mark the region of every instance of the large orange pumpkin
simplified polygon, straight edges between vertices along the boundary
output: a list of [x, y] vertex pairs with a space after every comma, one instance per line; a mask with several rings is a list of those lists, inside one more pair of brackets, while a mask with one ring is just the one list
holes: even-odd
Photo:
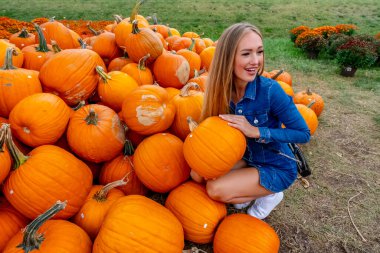
[[189, 178], [190, 174], [190, 169], [185, 160], [183, 154], [183, 142], [177, 137], [168, 133], [158, 133], [145, 138], [137, 147], [134, 156], [135, 171], [139, 179], [150, 189], [156, 192], [163, 193], [168, 192]]
[[[194, 171], [201, 176], [208, 179], [216, 178], [225, 174], [233, 167], [233, 165], [243, 157], [246, 147], [246, 141], [245, 137], [240, 130], [234, 128], [228, 125], [228, 123], [217, 116], [213, 116], [206, 119], [197, 126], [192, 128], [192, 132], [186, 137], [184, 144], [184, 155], [187, 162]], [[197, 124], [190, 118], [190, 124], [193, 126]]]
[[13, 44], [9, 43], [8, 41], [4, 39], [0, 39], [0, 66], [3, 66], [5, 62], [5, 58], [7, 49], [10, 47], [14, 49], [15, 53], [14, 53], [11, 55], [14, 66], [18, 68], [21, 68], [23, 63], [24, 57], [24, 56], [21, 50]]
[[[80, 45], [78, 40], [76, 39], [80, 38], [80, 36], [70, 29], [61, 23], [52, 19], [50, 19], [50, 20], [40, 25], [42, 31], [43, 31], [45, 39], [48, 44], [52, 44], [52, 40], [56, 42], [60, 48], [65, 49], [69, 49], [78, 48]], [[36, 37], [36, 41], [38, 44], [38, 37]]]
[[189, 78], [190, 78], [194, 77], [196, 72], [199, 72], [201, 65], [201, 59], [198, 53], [197, 53], [191, 50], [195, 47], [195, 41], [196, 40], [192, 39], [192, 43], [190, 47], [185, 49], [180, 49], [182, 50], [177, 51], [177, 54], [182, 55], [188, 62], [190, 67], [190, 71]]
[[178, 219], [181, 223], [184, 229], [185, 239], [197, 243], [210, 243], [213, 239], [217, 227], [220, 221], [226, 216], [227, 212], [225, 204], [211, 199], [207, 194], [205, 186], [194, 182], [195, 181], [188, 181], [172, 190], [169, 194], [166, 200], [165, 205]]
[[310, 130], [310, 134], [313, 135], [317, 128], [319, 123], [317, 116], [314, 111], [307, 106], [303, 104], [296, 104], [296, 106], [298, 110], [304, 119], [306, 123]]
[[[17, 103], [24, 98], [30, 95], [37, 93], [41, 93], [42, 89], [40, 81], [38, 77], [39, 73], [37, 71], [20, 68], [14, 68], [12, 61], [12, 55], [14, 51], [13, 47], [9, 47], [6, 51], [5, 62], [4, 66], [0, 70], [0, 116], [8, 118], [10, 112]], [[1, 56], [0, 59], [4, 59]]]
[[201, 61], [201, 68], [206, 68], [204, 69], [209, 70], [212, 62], [213, 57], [215, 53], [216, 48], [215, 46], [211, 46], [206, 48], [200, 53]]
[[91, 46], [92, 46], [92, 50], [99, 54], [99, 55], [103, 60], [104, 62], [108, 63], [114, 59], [123, 55], [123, 51], [120, 49], [116, 43], [115, 38], [115, 34], [111, 32], [105, 31], [96, 36]]
[[182, 225], [178, 220], [168, 209], [156, 202], [146, 197], [138, 195], [130, 195], [121, 198], [116, 201], [109, 210], [104, 220], [97, 237], [94, 242], [93, 253], [110, 253], [127, 252], [131, 253], [144, 252], [159, 253], [157, 252], [174, 253], [182, 252], [184, 245], [184, 238]]
[[29, 96], [23, 99], [14, 107], [9, 116], [9, 120], [12, 130], [16, 137], [24, 143], [32, 147], [35, 147], [46, 144], [54, 144], [62, 136], [66, 129], [72, 111], [61, 98], [53, 94], [47, 93], [38, 93]]
[[90, 97], [96, 88], [98, 83], [98, 76], [95, 67], [99, 65], [104, 69], [107, 69], [103, 61], [97, 53], [88, 49], [66, 49], [55, 54], [48, 59], [40, 69], [39, 77], [43, 85], [44, 90], [58, 95], [69, 105], [77, 105], [80, 101], [85, 100]]
[[175, 107], [170, 102], [168, 96], [168, 92], [162, 87], [155, 85], [142, 85], [137, 88], [127, 95], [122, 106], [122, 117], [129, 128], [138, 133], [144, 135], [148, 135], [164, 131], [170, 127], [174, 119], [175, 113]]
[[292, 76], [287, 72], [283, 70], [273, 70], [269, 72], [269, 74], [270, 78], [275, 80], [277, 81], [281, 81], [286, 83], [292, 86]]
[[35, 44], [35, 35], [32, 33], [28, 33], [28, 32], [24, 26], [20, 31], [9, 36], [9, 42], [15, 45], [20, 49], [21, 49], [26, 46], [30, 45]]
[[238, 214], [233, 214], [226, 217], [219, 226], [216, 232], [213, 244], [213, 249], [215, 253], [229, 253], [234, 252], [245, 253], [249, 253], [253, 252], [258, 253], [276, 253], [279, 251], [280, 241], [278, 236], [273, 228], [263, 221], [249, 215], [240, 213]]
[[146, 61], [149, 57], [149, 54], [139, 60], [139, 63], [129, 63], [124, 66], [121, 70], [121, 71], [126, 73], [132, 77], [138, 84], [139, 85], [154, 84], [153, 75], [151, 71], [146, 65]]
[[322, 97], [318, 94], [314, 92], [312, 92], [310, 88], [307, 88], [307, 89], [296, 93], [293, 99], [294, 99], [294, 103], [301, 104], [303, 104], [307, 106], [311, 103], [314, 102], [310, 107], [316, 114], [318, 118], [322, 112], [324, 108], [324, 101]]
[[67, 128], [67, 139], [70, 147], [79, 157], [92, 162], [102, 162], [110, 160], [117, 156], [122, 151], [125, 140], [125, 134], [124, 129], [116, 112], [107, 106], [96, 104], [91, 104], [83, 107], [73, 113]]
[[21, 213], [25, 216], [31, 219], [35, 218], [59, 199], [64, 199], [68, 201], [67, 208], [54, 217], [58, 219], [65, 219], [74, 215], [84, 203], [92, 184], [92, 174], [87, 165], [70, 153], [58, 147], [51, 145], [46, 145], [40, 146], [34, 149], [26, 156], [21, 153], [13, 143], [10, 134], [7, 137], [7, 144], [9, 151], [13, 157], [15, 170], [12, 171], [4, 183], [3, 192], [8, 201]]
[[4, 249], [3, 253], [11, 253], [38, 252], [42, 253], [59, 252], [70, 252], [91, 253], [92, 243], [86, 232], [74, 223], [64, 220], [47, 220], [65, 207], [66, 203], [58, 201], [56, 204], [29, 224], [24, 231], [20, 231], [11, 238]]
[[0, 185], [7, 176], [11, 168], [11, 162], [12, 164], [11, 158], [5, 144], [6, 131], [10, 130], [8, 129], [10, 128], [5, 125], [6, 124], [0, 123], [1, 126], [0, 131]]

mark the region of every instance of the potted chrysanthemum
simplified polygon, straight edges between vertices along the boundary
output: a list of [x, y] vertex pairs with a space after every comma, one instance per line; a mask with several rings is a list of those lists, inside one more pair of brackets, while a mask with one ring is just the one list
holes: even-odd
[[305, 51], [310, 59], [316, 59], [318, 55], [321, 50], [327, 45], [327, 41], [323, 36], [322, 34], [316, 31], [311, 30], [307, 30], [305, 31], [299, 35], [295, 41], [295, 45]]

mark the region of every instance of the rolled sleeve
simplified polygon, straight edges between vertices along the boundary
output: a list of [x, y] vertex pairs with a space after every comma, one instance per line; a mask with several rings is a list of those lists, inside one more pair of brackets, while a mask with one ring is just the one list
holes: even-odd
[[260, 143], [267, 143], [271, 142], [271, 135], [270, 131], [268, 127], [261, 127], [257, 128], [259, 129], [260, 136], [256, 141]]

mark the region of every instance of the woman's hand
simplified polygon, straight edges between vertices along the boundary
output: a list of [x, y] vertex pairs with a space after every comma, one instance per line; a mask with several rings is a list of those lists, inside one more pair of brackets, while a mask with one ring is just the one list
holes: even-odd
[[250, 138], [259, 138], [260, 136], [259, 129], [256, 127], [250, 124], [244, 115], [224, 114], [222, 114], [218, 116], [224, 120], [228, 121], [228, 125], [240, 130], [244, 135]]

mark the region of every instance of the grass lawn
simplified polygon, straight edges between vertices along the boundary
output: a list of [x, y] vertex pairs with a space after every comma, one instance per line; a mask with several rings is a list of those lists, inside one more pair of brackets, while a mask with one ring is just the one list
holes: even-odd
[[[157, 0], [148, 0], [141, 8], [140, 13], [146, 16], [156, 13], [160, 22], [168, 24], [182, 32], [193, 31], [216, 40], [224, 29], [234, 22], [247, 21], [258, 26], [263, 31], [266, 57], [266, 70], [284, 69], [293, 75], [293, 88], [295, 92], [310, 87], [325, 99], [325, 108], [319, 119], [319, 127], [309, 143], [301, 146], [313, 171], [308, 180], [311, 186], [305, 189], [299, 180], [286, 192], [284, 200], [265, 221], [275, 228], [281, 239], [280, 252], [380, 252], [380, 93], [380, 68], [359, 69], [353, 78], [339, 76], [339, 67], [334, 61], [323, 58], [309, 61], [299, 49], [295, 48], [289, 38], [288, 30], [300, 25], [315, 27], [325, 25], [354, 24], [359, 27], [358, 33], [374, 35], [380, 31], [380, 1], [372, 0], [358, 1], [340, 0], [332, 1], [322, 0], [318, 1], [296, 0], [288, 4], [279, 0], [254, 1], [248, 0], [173, 1]], [[67, 0], [63, 1], [29, 0], [22, 4], [18, 1], [2, 0], [0, 15], [27, 21], [37, 17], [55, 17], [59, 19], [112, 20], [113, 13], [128, 16], [135, 1]], [[211, 245], [198, 245], [202, 249], [212, 253]], [[229, 212], [237, 212], [231, 208]]]

